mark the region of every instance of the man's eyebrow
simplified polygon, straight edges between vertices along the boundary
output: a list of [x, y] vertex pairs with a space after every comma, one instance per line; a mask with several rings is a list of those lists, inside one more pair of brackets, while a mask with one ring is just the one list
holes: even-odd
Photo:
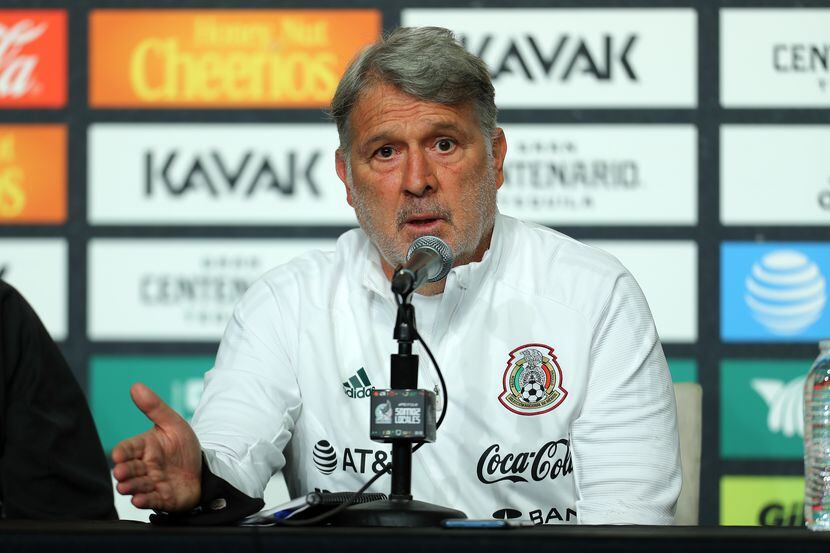
[[432, 123], [432, 127], [436, 130], [448, 130], [463, 134], [463, 130], [455, 124], [451, 122], [440, 122], [440, 121], [433, 124]]
[[[439, 121], [431, 124], [431, 126], [433, 131], [453, 131], [459, 134], [464, 134], [464, 131], [459, 126], [454, 123], [445, 121]], [[379, 142], [387, 142], [392, 140], [392, 134], [388, 132], [383, 132], [373, 135], [362, 142], [363, 145], [368, 145]]]
[[367, 145], [372, 144], [378, 142], [388, 142], [390, 138], [390, 134], [386, 132], [382, 132], [372, 136], [362, 142], [363, 145]]

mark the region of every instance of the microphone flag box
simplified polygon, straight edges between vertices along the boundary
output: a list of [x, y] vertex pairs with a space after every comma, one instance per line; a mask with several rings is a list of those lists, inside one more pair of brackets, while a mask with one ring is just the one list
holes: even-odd
[[435, 392], [421, 389], [387, 390], [377, 390], [372, 391], [370, 402], [370, 438], [375, 441], [382, 442], [393, 442], [399, 440], [403, 440], [419, 442], [434, 442], [436, 438]]

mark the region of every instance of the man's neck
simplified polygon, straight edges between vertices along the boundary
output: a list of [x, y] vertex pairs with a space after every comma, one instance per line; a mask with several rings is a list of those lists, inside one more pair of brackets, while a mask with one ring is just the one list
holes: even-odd
[[[471, 263], [480, 261], [490, 246], [493, 232], [492, 226], [490, 231], [485, 235], [476, 250], [471, 254], [462, 255], [456, 258], [453, 264], [453, 268]], [[426, 296], [431, 296], [443, 293], [446, 282], [446, 278], [436, 282], [429, 282], [424, 284], [418, 288], [417, 293]], [[391, 281], [395, 268], [388, 264], [386, 260], [381, 255], [381, 262], [382, 268], [387, 280]]]

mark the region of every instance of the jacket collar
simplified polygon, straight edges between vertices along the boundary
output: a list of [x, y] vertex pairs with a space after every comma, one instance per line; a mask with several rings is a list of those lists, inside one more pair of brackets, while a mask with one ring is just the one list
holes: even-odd
[[[464, 289], [477, 287], [488, 273], [497, 273], [506, 239], [505, 235], [505, 217], [497, 212], [495, 218], [494, 229], [491, 239], [490, 246], [483, 256], [481, 261], [469, 263], [452, 268], [447, 278], [447, 287], [457, 285]], [[380, 252], [362, 231], [363, 242], [358, 251], [358, 277], [362, 279], [362, 283], [367, 289], [394, 302], [394, 297], [391, 291], [390, 283], [382, 269]]]

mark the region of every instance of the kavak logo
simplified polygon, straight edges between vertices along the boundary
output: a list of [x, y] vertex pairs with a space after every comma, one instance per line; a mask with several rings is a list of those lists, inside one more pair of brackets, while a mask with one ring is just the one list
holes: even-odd
[[477, 478], [484, 484], [494, 484], [506, 481], [514, 483], [525, 483], [531, 480], [537, 482], [552, 480], [567, 476], [573, 472], [573, 462], [568, 438], [545, 442], [537, 451], [514, 453], [503, 453], [499, 444], [494, 444], [488, 447], [482, 454], [477, 464]]
[[500, 208], [504, 213], [546, 224], [651, 224], [690, 225], [697, 221], [696, 132], [691, 126], [671, 125], [507, 125], [504, 130], [511, 141], [511, 155], [504, 165], [505, 181], [498, 194]]
[[525, 344], [510, 352], [503, 378], [503, 392], [498, 398], [502, 405], [512, 412], [521, 415], [537, 415], [549, 412], [559, 406], [567, 396], [567, 392], [563, 387], [562, 371], [552, 348], [542, 344]]
[[407, 9], [402, 11], [402, 23], [409, 26], [438, 25], [452, 29], [466, 48], [486, 62], [492, 76], [500, 107], [659, 106], [692, 107], [696, 102], [695, 11], [687, 9], [644, 10], [632, 9], [581, 10], [577, 9], [476, 9]]
[[[150, 196], [165, 192], [173, 197], [201, 193], [215, 198], [224, 193], [238, 194], [249, 198], [265, 190], [277, 192], [283, 195], [294, 194], [295, 182], [287, 179], [283, 180], [276, 170], [280, 163], [252, 151], [245, 152], [236, 164], [224, 158], [219, 150], [213, 150], [203, 154], [197, 153], [192, 159], [180, 159], [178, 151], [174, 150], [158, 155], [149, 149], [145, 154], [145, 195]], [[298, 163], [297, 155], [292, 152], [287, 155], [284, 165], [288, 174], [303, 177], [311, 195], [319, 196], [321, 192], [311, 176], [312, 171], [321, 157], [321, 152], [315, 151], [306, 161]], [[239, 179], [250, 165], [252, 169], [249, 181], [242, 183]], [[175, 172], [182, 176], [176, 180]]]
[[[830, 127], [823, 125], [767, 125], [741, 124], [720, 126], [721, 168], [720, 175], [721, 219], [725, 224], [740, 225], [785, 225], [800, 226], [807, 225], [826, 226], [830, 221], [830, 156], [825, 155], [830, 149]], [[786, 193], [782, 193], [781, 182], [787, 182]], [[765, 163], [758, 163], [757, 159], [764, 159]]]
[[66, 127], [59, 125], [0, 125], [0, 223], [33, 223], [60, 224], [66, 221]]
[[65, 10], [0, 10], [0, 107], [17, 108], [39, 107], [48, 108], [58, 108], [66, 105], [67, 83], [67, 47], [66, 14]]
[[240, 107], [318, 108], [327, 105], [347, 64], [360, 48], [376, 39], [380, 31], [380, 13], [374, 10], [111, 10], [93, 10], [90, 17], [90, 104], [94, 107], [199, 107], [207, 108]]
[[827, 277], [830, 273], [830, 245], [818, 242], [760, 243], [727, 243], [721, 245], [721, 333], [725, 341], [743, 341], [757, 339], [768, 341], [811, 341], [825, 338], [830, 331], [830, 316], [827, 307]]
[[801, 458], [803, 454], [803, 388], [805, 375], [811, 364], [810, 360], [726, 360], [720, 366], [720, 425], [721, 455], [728, 459], [792, 459]]
[[142, 339], [169, 341], [185, 339], [213, 341], [219, 338], [231, 317], [233, 307], [252, 283], [269, 269], [313, 249], [331, 249], [334, 240], [123, 240], [97, 239], [91, 241], [88, 255], [90, 296], [88, 312], [90, 338], [103, 340]]
[[101, 224], [287, 224], [346, 225], [355, 223], [354, 213], [345, 200], [344, 188], [326, 162], [337, 147], [337, 134], [333, 125], [320, 124], [290, 125], [97, 124], [92, 126], [88, 134], [90, 157], [89, 180], [89, 216], [91, 222]]
[[358, 399], [370, 397], [371, 393], [374, 388], [364, 368], [362, 366], [354, 375], [350, 376], [347, 380], [342, 383], [344, 393], [348, 397], [354, 399]]
[[376, 473], [384, 470], [390, 455], [386, 450], [380, 450], [346, 447], [342, 449], [342, 455], [338, 455], [338, 451], [330, 441], [322, 439], [315, 444], [312, 450], [312, 458], [315, 466], [323, 475], [329, 475], [339, 468], [343, 471], [359, 474]]
[[[630, 33], [617, 37], [603, 32], [600, 36], [601, 48], [592, 48], [591, 43], [580, 37], [564, 34], [557, 37], [552, 51], [543, 53], [536, 39], [530, 35], [510, 39], [495, 57], [496, 61], [491, 71], [492, 79], [497, 80], [505, 74], [513, 74], [517, 69], [530, 81], [547, 78], [565, 82], [574, 78], [592, 78], [598, 81], [610, 81], [618, 73], [623, 80], [637, 81], [638, 78], [629, 57], [638, 39], [638, 35]], [[469, 37], [464, 35], [461, 42], [479, 58], [489, 57], [494, 35], [487, 35], [476, 45], [468, 44]], [[541, 71], [531, 71], [532, 64], [521, 55], [525, 46], [533, 52], [533, 60]]]
[[731, 107], [830, 107], [830, 48], [827, 31], [830, 26], [830, 9], [823, 8], [811, 9], [749, 9], [721, 9], [721, 94], [723, 106]]
[[788, 382], [777, 379], [755, 379], [751, 381], [751, 387], [762, 397], [768, 408], [767, 424], [769, 431], [775, 433], [779, 432], [788, 437], [797, 435], [803, 437], [804, 433], [803, 410], [803, 392], [805, 381], [805, 377], [798, 377]]

